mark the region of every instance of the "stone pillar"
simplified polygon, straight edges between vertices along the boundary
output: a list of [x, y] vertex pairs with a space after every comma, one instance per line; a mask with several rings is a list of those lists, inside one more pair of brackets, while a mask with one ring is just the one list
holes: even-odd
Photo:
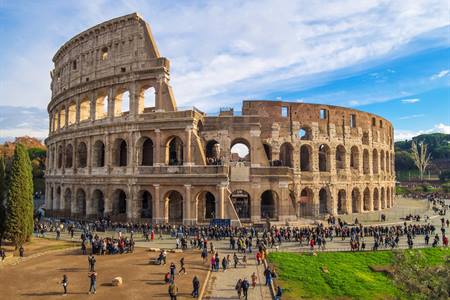
[[153, 204], [152, 211], [152, 218], [153, 223], [163, 223], [163, 217], [161, 214], [161, 207], [160, 190], [160, 186], [159, 184], [155, 184], [153, 185], [154, 189], [154, 196], [152, 200], [152, 206]]
[[261, 202], [260, 195], [259, 193], [261, 189], [261, 185], [258, 183], [254, 183], [251, 185], [252, 191], [251, 189], [250, 206], [250, 217], [252, 222], [259, 222], [261, 219]]
[[155, 135], [154, 154], [153, 165], [156, 166], [164, 165], [164, 160], [162, 157], [161, 150], [163, 149], [163, 145], [161, 143], [161, 134], [160, 129], [155, 129]]
[[111, 120], [115, 117], [116, 106], [115, 108], [115, 96], [113, 88], [109, 88], [108, 93], [108, 97], [107, 102], [108, 100], [108, 106], [107, 117], [110, 121]]
[[220, 219], [224, 219], [225, 217], [225, 195], [226, 183], [222, 183], [218, 185], [217, 186], [218, 194], [219, 198], [216, 201], [216, 205], [215, 209], [216, 213], [216, 218]]
[[279, 221], [286, 221], [292, 219], [291, 216], [291, 211], [290, 209], [291, 203], [288, 186], [288, 182], [279, 182], [279, 190], [280, 192], [278, 202], [278, 217]]
[[[100, 112], [97, 112], [97, 99], [98, 95], [94, 92], [91, 92], [89, 96], [89, 107], [90, 105], [89, 120], [92, 122], [94, 122], [97, 117], [97, 114]], [[109, 108], [109, 103], [108, 105], [108, 110]], [[108, 112], [105, 113], [108, 115]]]
[[251, 163], [251, 167], [260, 167], [259, 161], [257, 156], [258, 154], [258, 147], [261, 143], [260, 139], [261, 131], [259, 130], [250, 130], [250, 134], [251, 138], [250, 143], [250, 149]]
[[[336, 216], [337, 214], [337, 193], [338, 193], [337, 189], [330, 187], [329, 188], [329, 197], [327, 205], [329, 210], [329, 213]], [[346, 193], [346, 201], [348, 198], [348, 193]]]
[[191, 205], [191, 186], [190, 184], [186, 184], [184, 185], [185, 189], [185, 198], [183, 202], [183, 224], [188, 225], [194, 224], [196, 220], [193, 220], [192, 218]]
[[183, 165], [187, 166], [191, 166], [195, 163], [192, 162], [192, 126], [187, 126], [185, 130], [186, 134], [186, 138], [184, 152]]
[[319, 209], [319, 204], [320, 200], [319, 195], [320, 189], [318, 188], [313, 188], [312, 191], [313, 191], [313, 195], [312, 204], [313, 204], [312, 211], [313, 217], [318, 217], [320, 212]]
[[134, 82], [130, 85], [129, 90], [129, 116], [131, 119], [135, 119], [140, 112], [141, 114], [141, 112], [139, 108], [141, 100], [139, 96], [136, 92], [136, 83]]
[[113, 205], [112, 206], [113, 200], [113, 195], [110, 187], [108, 187], [105, 189], [104, 196], [104, 211], [105, 215], [109, 215], [112, 213], [112, 209]]

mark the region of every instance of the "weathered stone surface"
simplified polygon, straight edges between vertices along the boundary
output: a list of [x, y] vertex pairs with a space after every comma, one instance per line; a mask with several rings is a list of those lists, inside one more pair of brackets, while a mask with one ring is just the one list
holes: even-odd
[[123, 284], [123, 280], [122, 277], [115, 277], [112, 281], [112, 285], [115, 286], [121, 286]]

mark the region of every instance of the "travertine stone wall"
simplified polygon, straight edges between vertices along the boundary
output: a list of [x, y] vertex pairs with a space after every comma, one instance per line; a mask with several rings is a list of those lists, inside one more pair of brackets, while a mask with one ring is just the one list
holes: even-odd
[[[52, 71], [52, 98], [47, 108], [50, 116], [46, 178], [46, 207], [52, 214], [86, 218], [108, 215], [117, 220], [138, 220], [159, 223], [165, 222], [190, 224], [207, 222], [213, 218], [226, 218], [248, 222], [262, 222], [267, 218], [284, 221], [386, 209], [393, 206], [395, 187], [393, 129], [389, 121], [368, 113], [336, 106], [274, 101], [243, 101], [242, 115], [236, 116], [232, 110], [222, 111], [220, 115], [212, 117], [196, 109], [178, 110], [169, 82], [169, 61], [160, 55], [147, 23], [138, 14], [130, 14], [100, 24], [77, 35], [60, 48], [53, 59], [55, 67]], [[230, 149], [237, 144], [248, 148], [248, 156], [239, 158]]]

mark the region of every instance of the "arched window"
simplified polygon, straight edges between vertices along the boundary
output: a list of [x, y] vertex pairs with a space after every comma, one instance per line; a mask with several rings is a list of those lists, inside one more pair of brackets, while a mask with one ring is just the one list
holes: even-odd
[[66, 147], [65, 158], [65, 167], [68, 168], [72, 168], [73, 164], [73, 146], [70, 144], [69, 143]]
[[108, 114], [108, 104], [109, 100], [108, 96], [104, 94], [100, 94], [95, 101], [95, 120], [106, 118]]
[[102, 217], [104, 214], [105, 208], [104, 195], [102, 191], [97, 189], [93, 192], [92, 196], [93, 210], [97, 215], [97, 216]]
[[147, 191], [142, 191], [140, 192], [141, 210], [141, 218], [152, 218], [152, 198], [151, 194]]
[[329, 158], [330, 154], [330, 150], [328, 146], [328, 145], [323, 144], [319, 146], [318, 159], [319, 157], [319, 171], [322, 172], [329, 172], [330, 170], [330, 160]]
[[152, 166], [153, 164], [153, 143], [151, 139], [146, 137], [142, 145], [142, 158], [141, 165], [146, 166]]
[[270, 145], [265, 143], [263, 144], [265, 155], [266, 153], [266, 157], [270, 164], [272, 161], [272, 149]]
[[77, 108], [75, 103], [73, 103], [69, 105], [68, 110], [68, 126], [70, 126], [76, 123], [76, 114]]
[[127, 166], [128, 162], [128, 151], [127, 144], [125, 140], [118, 138], [115, 142], [114, 157], [115, 155], [115, 165], [121, 167]]
[[155, 88], [146, 86], [140, 90], [138, 103], [139, 107], [139, 113], [145, 113], [154, 111], [156, 106], [156, 95]]
[[354, 188], [352, 191], [352, 211], [353, 213], [357, 213], [361, 212], [361, 198], [360, 193], [358, 188]]
[[351, 148], [350, 166], [350, 167], [355, 170], [359, 170], [359, 151], [358, 147], [354, 146], [352, 147]]
[[278, 196], [276, 192], [271, 190], [267, 190], [261, 194], [261, 219], [267, 219], [265, 218], [273, 219], [277, 217], [277, 208]]
[[372, 156], [373, 162], [373, 174], [378, 174], [378, 168], [379, 164], [378, 157], [378, 153], [376, 149], [374, 149], [373, 152], [373, 158]]
[[370, 192], [369, 188], [366, 188], [364, 191], [364, 193], [363, 198], [364, 196], [363, 203], [363, 207], [364, 211], [370, 211]]
[[114, 99], [114, 115], [115, 117], [119, 117], [124, 115], [129, 112], [130, 108], [130, 95], [129, 91], [125, 90], [119, 90]]
[[183, 198], [181, 194], [177, 191], [169, 191], [166, 195], [165, 200], [165, 204], [166, 210], [168, 214], [168, 220], [170, 224], [178, 224], [183, 222]]
[[312, 140], [312, 131], [310, 127], [304, 126], [299, 130], [298, 135], [298, 137], [302, 140]]
[[80, 103], [80, 121], [84, 121], [89, 119], [90, 117], [90, 103], [89, 99], [85, 98]]
[[374, 210], [380, 210], [380, 204], [379, 197], [379, 193], [377, 188], [374, 188], [373, 195], [373, 206]]
[[77, 148], [77, 152], [78, 168], [85, 168], [87, 165], [87, 148], [85, 143], [83, 142], [79, 142]]
[[63, 164], [63, 147], [60, 145], [58, 148], [58, 169], [61, 169]]
[[207, 164], [210, 165], [220, 165], [221, 163], [221, 159], [220, 144], [215, 140], [211, 140], [207, 142], [205, 152], [206, 152], [206, 156]]
[[307, 145], [302, 145], [300, 149], [300, 165], [301, 171], [311, 171], [311, 147]]
[[319, 193], [319, 213], [321, 214], [325, 214], [329, 212], [328, 204], [329, 198], [329, 196], [327, 190], [324, 188], [322, 188]]
[[63, 207], [65, 211], [70, 213], [72, 198], [72, 193], [70, 188], [68, 188], [65, 190], [64, 197], [64, 207]]
[[83, 189], [79, 189], [77, 190], [76, 201], [76, 212], [82, 216], [85, 216], [86, 214], [86, 194], [84, 190]]
[[343, 145], [338, 145], [336, 149], [336, 169], [339, 170], [345, 169], [346, 166], [345, 161], [345, 155], [346, 151]]
[[93, 163], [95, 168], [96, 167], [104, 167], [105, 165], [105, 146], [102, 141], [98, 140], [94, 143]]
[[299, 216], [312, 216], [313, 214], [313, 195], [312, 190], [308, 188], [304, 188], [301, 192], [300, 194], [299, 209]]
[[232, 202], [235, 210], [237, 214], [240, 219], [250, 219], [251, 214], [250, 207], [250, 196], [246, 191], [242, 190], [235, 190], [231, 195]]
[[382, 149], [380, 152], [380, 168], [383, 173], [385, 170], [385, 157], [384, 152]]
[[286, 142], [287, 143], [283, 143], [280, 148], [280, 158], [281, 164], [282, 166], [293, 167], [293, 147], [290, 143]]
[[346, 191], [342, 189], [338, 191], [337, 211], [339, 213], [337, 214], [342, 214], [347, 213], [347, 206]]
[[231, 148], [230, 153], [231, 151], [231, 156], [230, 161], [235, 162], [249, 162], [251, 161], [250, 152], [250, 144], [245, 140], [241, 139], [237, 139], [231, 144]]
[[363, 172], [364, 174], [368, 174], [370, 173], [369, 160], [369, 151], [366, 149], [364, 149], [363, 152]]
[[114, 196], [113, 206], [112, 211], [113, 215], [118, 215], [125, 214], [127, 211], [127, 196], [125, 192], [123, 190], [119, 189], [115, 191]]
[[167, 161], [168, 165], [183, 165], [184, 158], [183, 155], [183, 144], [182, 140], [178, 137], [173, 137], [171, 138], [170, 138], [167, 144]]
[[199, 221], [203, 221], [215, 218], [216, 216], [215, 204], [215, 199], [214, 195], [210, 192], [200, 192], [197, 197], [197, 207], [198, 219]]

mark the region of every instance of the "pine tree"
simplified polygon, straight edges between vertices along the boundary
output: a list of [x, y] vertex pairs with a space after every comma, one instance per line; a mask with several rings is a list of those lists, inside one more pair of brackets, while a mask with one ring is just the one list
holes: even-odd
[[6, 205], [5, 201], [6, 197], [6, 172], [5, 161], [4, 157], [0, 157], [0, 246], [1, 246], [4, 234], [6, 221]]
[[6, 203], [6, 210], [7, 214], [6, 223], [6, 237], [13, 242], [16, 248], [20, 246], [31, 237], [33, 229], [33, 193], [32, 170], [30, 160], [27, 152], [24, 146], [17, 144], [15, 150], [11, 168]]

